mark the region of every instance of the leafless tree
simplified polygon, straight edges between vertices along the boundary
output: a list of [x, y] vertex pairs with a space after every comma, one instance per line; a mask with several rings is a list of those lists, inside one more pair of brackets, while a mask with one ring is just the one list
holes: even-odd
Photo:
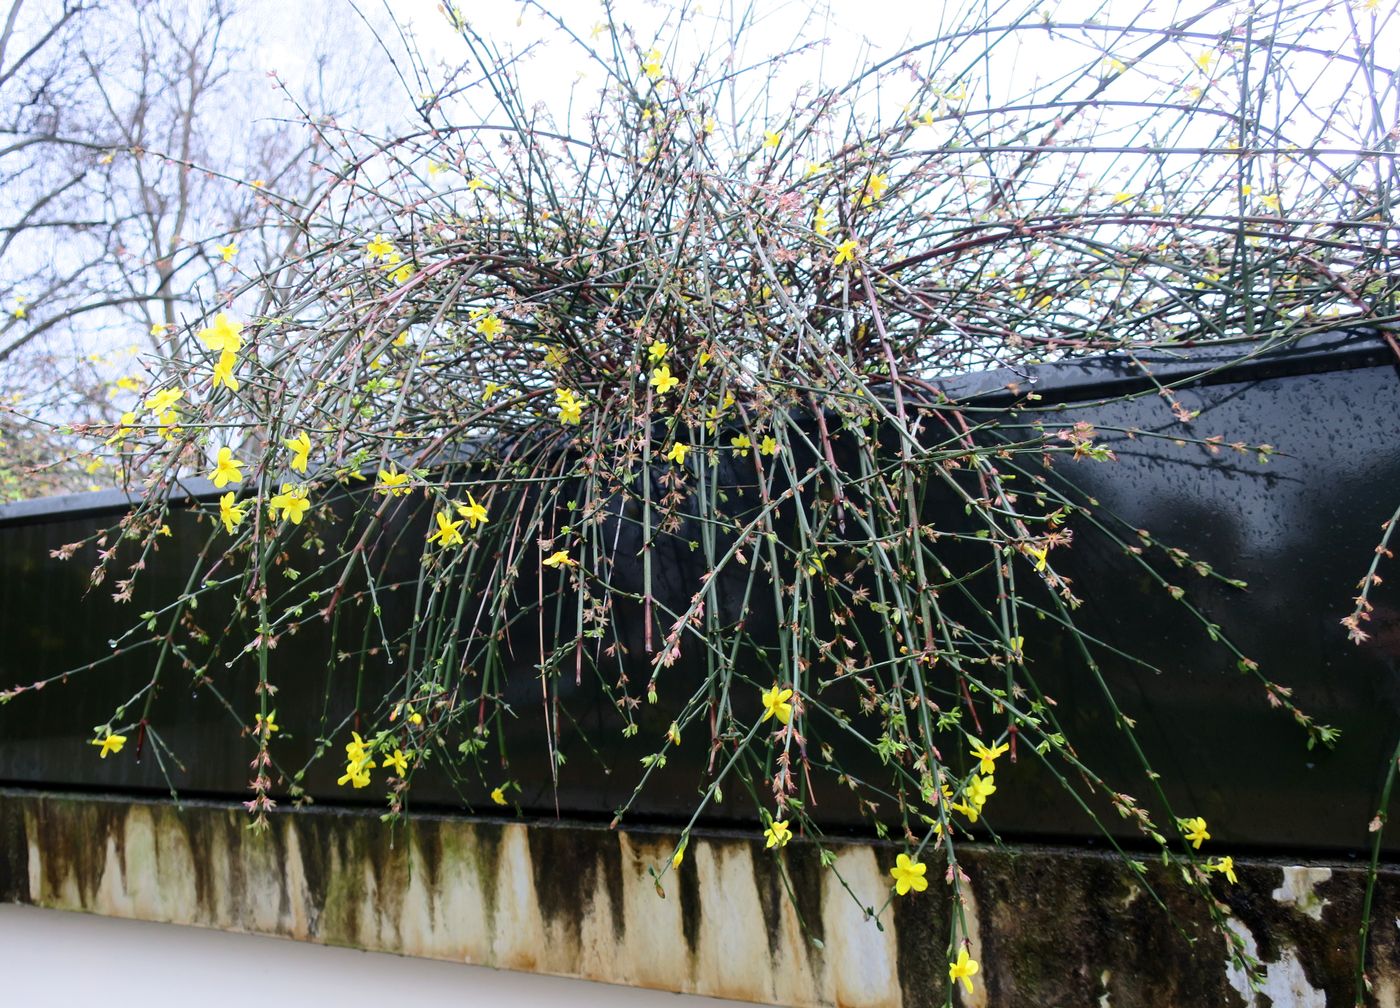
[[237, 289], [264, 249], [285, 250], [300, 199], [315, 185], [319, 133], [341, 116], [364, 109], [363, 76], [373, 41], [343, 28], [356, 22], [339, 3], [307, 4], [299, 27], [338, 15], [340, 30], [322, 33], [318, 47], [295, 54], [296, 74], [291, 82], [267, 71], [268, 48], [293, 43], [270, 33], [295, 31], [262, 0], [12, 0], [0, 24], [0, 385], [6, 393], [0, 412], [0, 497], [87, 486], [91, 481], [81, 464], [42, 468], [75, 450], [65, 424], [111, 421], [135, 393], [135, 349], [151, 352], [145, 367], [176, 351], [172, 335], [184, 322]]

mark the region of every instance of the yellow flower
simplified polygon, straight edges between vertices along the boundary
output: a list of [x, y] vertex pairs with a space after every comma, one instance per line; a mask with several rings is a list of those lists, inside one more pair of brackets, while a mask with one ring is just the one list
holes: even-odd
[[497, 392], [501, 391], [503, 387], [493, 381], [488, 381], [483, 389], [482, 402], [489, 402]]
[[498, 786], [491, 791], [490, 796], [492, 801], [499, 806], [504, 806], [509, 803], [504, 793], [504, 786]]
[[650, 345], [647, 351], [650, 362], [654, 364], [659, 363], [666, 355], [669, 349], [669, 345], [663, 341], [659, 340], [655, 340]]
[[142, 389], [142, 382], [138, 377], [132, 376], [127, 376], [117, 380], [115, 384], [117, 388], [123, 391], [138, 392]]
[[839, 266], [846, 262], [854, 262], [856, 254], [859, 250], [859, 241], [849, 238], [839, 243], [832, 261], [832, 266]]
[[504, 325], [498, 316], [493, 313], [487, 313], [476, 321], [475, 329], [477, 333], [485, 337], [489, 342], [504, 331]]
[[765, 135], [763, 147], [767, 149], [773, 149], [779, 146], [782, 138], [781, 133], [770, 131], [765, 131]]
[[657, 389], [658, 395], [665, 395], [679, 383], [679, 378], [672, 375], [668, 366], [663, 363], [653, 371], [650, 380], [650, 384]]
[[170, 411], [175, 402], [182, 398], [183, 393], [181, 389], [173, 388], [159, 391], [148, 397], [143, 404], [147, 411], [157, 414], [163, 414]]
[[980, 812], [989, 797], [997, 790], [992, 775], [983, 776], [973, 775], [967, 789], [966, 794], [969, 803]]
[[953, 810], [966, 816], [971, 823], [976, 823], [980, 817], [980, 813], [977, 807], [971, 805], [960, 803], [950, 803], [949, 807]]
[[1179, 826], [1183, 832], [1186, 839], [1192, 843], [1194, 849], [1199, 849], [1203, 841], [1210, 839], [1206, 822], [1201, 816], [1178, 820]]
[[256, 726], [255, 731], [269, 736], [273, 733], [280, 730], [280, 726], [275, 721], [276, 712], [274, 709], [266, 718], [260, 713], [255, 715]]
[[378, 474], [378, 481], [375, 488], [376, 493], [392, 496], [403, 496], [410, 493], [412, 488], [408, 485], [411, 475], [394, 470], [386, 471], [380, 470]]
[[392, 755], [385, 757], [385, 761], [383, 765], [384, 769], [394, 769], [395, 775], [401, 778], [406, 774], [408, 767], [407, 757], [400, 749], [395, 748]]
[[311, 443], [309, 437], [305, 432], [301, 432], [296, 437], [284, 440], [284, 445], [294, 454], [289, 464], [292, 470], [305, 474], [308, 467], [308, 455], [311, 448]]
[[543, 565], [557, 568], [563, 566], [577, 566], [577, 561], [570, 558], [567, 550], [558, 550], [542, 561]]
[[1048, 548], [1043, 548], [1026, 545], [1022, 547], [1025, 554], [1033, 559], [1036, 572], [1045, 571], [1048, 561]]
[[972, 739], [971, 755], [980, 761], [980, 769], [983, 774], [990, 775], [994, 773], [995, 767], [995, 760], [1002, 754], [1009, 750], [1009, 744], [994, 745], [990, 748], [984, 746], [980, 740]]
[[214, 325], [198, 330], [197, 337], [210, 352], [236, 352], [241, 349], [242, 343], [241, 331], [244, 325], [232, 321], [225, 312], [220, 312], [215, 316]]
[[766, 848], [782, 847], [786, 845], [793, 836], [786, 820], [772, 822], [765, 832], [766, 842]]
[[385, 260], [391, 255], [396, 253], [396, 249], [393, 243], [387, 239], [383, 233], [378, 233], [365, 247], [366, 254], [373, 261]]
[[688, 843], [688, 836], [684, 836], [672, 857], [671, 861], [673, 869], [678, 869], [683, 861]]
[[239, 250], [235, 243], [231, 242], [217, 248], [221, 256], [224, 263], [231, 263]]
[[215, 487], [221, 489], [229, 483], [240, 483], [242, 479], [241, 467], [244, 463], [234, 458], [229, 447], [225, 446], [220, 448], [217, 454], [215, 469], [208, 475]]
[[671, 447], [670, 451], [666, 456], [666, 460], [682, 465], [684, 464], [686, 453], [690, 450], [689, 446], [679, 442], [675, 442]]
[[235, 494], [231, 490], [220, 497], [220, 513], [219, 518], [230, 535], [246, 516], [246, 507], [235, 505]]
[[790, 701], [794, 694], [793, 689], [781, 689], [775, 684], [771, 689], [762, 693], [761, 698], [765, 711], [760, 719], [760, 723], [774, 716], [779, 722], [785, 725], [790, 723], [793, 711]]
[[736, 436], [731, 439], [731, 444], [735, 451], [736, 455], [743, 457], [748, 457], [753, 444], [747, 434], [742, 434]]
[[225, 350], [221, 354], [213, 369], [212, 382], [212, 387], [217, 388], [222, 385], [227, 387], [232, 391], [237, 391], [241, 385], [238, 380], [233, 374], [233, 368], [236, 363], [236, 355], [231, 351]]
[[428, 535], [427, 542], [437, 541], [441, 547], [445, 548], [455, 545], [461, 545], [465, 542], [460, 530], [463, 520], [451, 521], [451, 512], [443, 511], [435, 515], [437, 529]]
[[764, 455], [769, 456], [775, 455], [778, 449], [778, 445], [776, 439], [771, 435], [766, 435], [762, 440], [759, 447], [759, 451]]
[[348, 783], [357, 789], [368, 786], [371, 782], [371, 776], [368, 771], [376, 766], [372, 761], [347, 763], [346, 772], [337, 780], [337, 784], [343, 786]]
[[401, 284], [406, 282], [414, 273], [414, 268], [411, 263], [403, 263], [395, 267], [393, 263], [386, 265], [385, 268], [389, 275], [396, 283]]
[[468, 505], [457, 504], [456, 509], [458, 515], [469, 523], [469, 527], [474, 530], [478, 524], [484, 524], [488, 522], [487, 512], [484, 506], [478, 503], [470, 492], [468, 492]]
[[897, 857], [895, 866], [889, 871], [895, 882], [896, 893], [901, 896], [906, 895], [911, 889], [916, 892], [921, 892], [927, 889], [928, 883], [925, 876], [927, 868], [923, 863], [911, 860], [906, 854], [900, 853]]
[[346, 744], [345, 749], [348, 762], [354, 764], [368, 763], [370, 756], [364, 741], [357, 732], [352, 731], [352, 741]]
[[712, 359], [712, 355], [707, 351], [702, 350], [698, 356], [698, 363], [700, 367], [704, 367]]
[[376, 767], [372, 754], [367, 745], [357, 732], [352, 732], [352, 741], [346, 744], [345, 749], [347, 764], [345, 774], [336, 781], [341, 787], [348, 783], [358, 789], [369, 785], [371, 781], [369, 770]]
[[12, 310], [12, 317], [17, 320], [24, 320], [27, 316], [27, 311], [24, 299], [17, 299], [15, 307]]
[[868, 206], [879, 200], [884, 194], [888, 187], [887, 175], [879, 173], [873, 173], [867, 182], [861, 194], [861, 206]]
[[583, 404], [576, 400], [559, 403], [559, 419], [562, 424], [579, 424], [581, 420]]
[[479, 177], [472, 177], [467, 184], [468, 191], [473, 191], [485, 187], [486, 185], [485, 181]]
[[571, 390], [564, 388], [558, 388], [556, 392], [557, 405], [559, 409], [559, 421], [564, 424], [576, 424], [580, 423], [585, 403], [577, 398]]
[[1207, 864], [1207, 870], [1222, 873], [1230, 884], [1238, 883], [1234, 868], [1232, 856], [1224, 856]]
[[958, 957], [955, 962], [950, 963], [949, 970], [950, 982], [962, 981], [965, 991], [970, 994], [973, 990], [973, 985], [970, 978], [978, 972], [979, 964], [969, 956], [968, 950], [964, 947], [959, 949]]
[[90, 740], [89, 744], [100, 747], [100, 758], [105, 759], [109, 753], [119, 753], [127, 740], [127, 736], [110, 733], [110, 729], [106, 729], [103, 736]]
[[813, 229], [818, 236], [826, 236], [831, 231], [831, 223], [827, 216], [825, 208], [818, 204], [815, 214], [813, 224]]
[[130, 431], [136, 424], [137, 416], [135, 412], [128, 411], [122, 414], [115, 432], [107, 439], [106, 444], [111, 445], [119, 442], [125, 439]]
[[282, 511], [282, 516], [295, 524], [300, 524], [309, 506], [308, 492], [304, 487], [283, 484], [279, 493], [269, 499], [269, 514], [274, 521], [278, 519], [278, 511]]

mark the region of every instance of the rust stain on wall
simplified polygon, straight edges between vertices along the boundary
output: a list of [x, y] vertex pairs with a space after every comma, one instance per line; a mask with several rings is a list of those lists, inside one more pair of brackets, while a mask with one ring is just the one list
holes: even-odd
[[[675, 834], [648, 830], [611, 831], [592, 825], [421, 816], [395, 829], [368, 812], [315, 809], [276, 814], [267, 833], [251, 833], [241, 807], [0, 790], [0, 899], [55, 908], [214, 928], [781, 1005], [861, 1008], [942, 1005], [946, 994], [950, 898], [937, 884], [918, 897], [891, 899], [887, 873], [895, 848], [856, 842], [835, 845], [829, 868], [801, 841], [775, 854], [755, 836], [693, 833], [683, 865], [655, 882], [649, 870], [669, 868]], [[1162, 907], [1114, 857], [1071, 849], [966, 847], [962, 859], [972, 895], [963, 910], [982, 968], [974, 994], [956, 993], [962, 1006], [1043, 1005], [1127, 1008], [1209, 1005], [1285, 1008], [1351, 1004], [1352, 960], [1366, 873], [1355, 865], [1237, 862], [1239, 885], [1218, 888], [1232, 927], [1263, 964], [1265, 990], [1256, 993], [1229, 964], [1224, 937], [1210, 927], [1202, 902], [1164, 873], [1148, 874]], [[1369, 969], [1375, 1005], [1400, 1008], [1396, 918], [1400, 918], [1400, 874], [1386, 868], [1377, 895], [1375, 942]]]

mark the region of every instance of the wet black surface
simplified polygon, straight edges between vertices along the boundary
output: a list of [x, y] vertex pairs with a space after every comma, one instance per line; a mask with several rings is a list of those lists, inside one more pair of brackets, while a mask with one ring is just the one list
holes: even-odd
[[[1220, 841], [1263, 850], [1361, 850], [1400, 719], [1400, 574], [1376, 589], [1370, 641], [1350, 645], [1342, 624], [1387, 519], [1400, 501], [1400, 374], [1385, 342], [1364, 334], [1329, 336], [1193, 382], [1176, 396], [1199, 417], [1183, 425], [1135, 365], [1104, 361], [968, 376], [945, 385], [969, 413], [1033, 389], [1043, 397], [1023, 421], [1092, 422], [1118, 462], [1061, 461], [1053, 471], [1118, 518], [1120, 533], [1139, 528], [1250, 587], [1243, 591], [1174, 566], [1160, 551], [1143, 555], [1305, 710], [1343, 733], [1335, 749], [1312, 748], [1287, 713], [1271, 707], [1260, 684], [1128, 555], [1081, 520], [1072, 549], [1055, 551], [1054, 562], [1085, 601], [1075, 617], [1105, 643], [1151, 661], [1155, 670], [1096, 650], [1104, 679], [1136, 729], [1177, 815], [1203, 815]], [[119, 519], [126, 503], [119, 494], [102, 494], [0, 507], [0, 687], [27, 683], [103, 659], [141, 613], [177, 596], [208, 539], [208, 526], [177, 510], [129, 605], [110, 602], [111, 585], [87, 589], [97, 548], [87, 546], [65, 564], [49, 553]], [[455, 782], [434, 771], [415, 777], [412, 795], [419, 808], [479, 803], [507, 775], [525, 788], [512, 796], [527, 811], [608, 818], [633, 790], [638, 758], [654, 750], [675, 712], [667, 703], [699, 674], [683, 661], [668, 674], [661, 704], [642, 708], [639, 737], [624, 740], [614, 708], [586, 670], [577, 686], [570, 666], [550, 687], [573, 719], [562, 724], [560, 746], [568, 758], [554, 787], [542, 735], [541, 690], [528, 631], [505, 643], [514, 657], [505, 695], [515, 716], [503, 722], [512, 764], [490, 779]], [[0, 782], [22, 785], [163, 792], [167, 781], [149, 743], [103, 761], [86, 742], [114, 708], [147, 684], [158, 650], [145, 646], [0, 707]], [[388, 693], [402, 668], [373, 647], [368, 603], [351, 583], [333, 626], [309, 616], [271, 655], [282, 733], [273, 752], [288, 771], [306, 763], [321, 732], [336, 734], [332, 749], [304, 777], [307, 792], [324, 799], [382, 802], [382, 788], [357, 794], [336, 786], [340, 749], [359, 703]], [[168, 656], [149, 720], [182, 765], [165, 756], [165, 769], [184, 794], [244, 798], [253, 747], [213, 691], [183, 670], [179, 654]], [[1048, 624], [1026, 629], [1026, 657], [1084, 763], [1106, 773], [1112, 786], [1148, 799], [1147, 784], [1072, 641]], [[1093, 838], [1100, 829], [1067, 798], [1057, 781], [1023, 751], [1017, 764], [1001, 768], [990, 822], [1005, 837]], [[698, 730], [633, 808], [634, 818], [670, 821], [692, 810], [707, 750]], [[405, 583], [378, 598], [391, 639], [410, 612], [422, 514], [404, 513], [378, 547]], [[694, 594], [700, 573], [681, 533], [674, 544], [657, 543], [658, 596], [682, 601]], [[254, 660], [230, 651], [212, 665], [213, 688], [247, 714], [257, 678]], [[1222, 353], [1185, 350], [1148, 362], [1157, 382], [1181, 381], [1211, 368]], [[817, 817], [835, 828], [864, 828], [848, 792], [819, 782]], [[636, 614], [621, 608], [616, 621], [628, 652], [607, 674], [630, 668], [637, 684], [649, 674]], [[1267, 466], [1248, 455], [1170, 440], [1218, 436], [1279, 449]], [[208, 598], [194, 618], [216, 640], [228, 622], [227, 608]], [[753, 808], [733, 800], [710, 810], [711, 820], [753, 820]], [[747, 614], [758, 642], [772, 616], [756, 602]], [[1110, 812], [1103, 825], [1128, 836], [1132, 830]], [[1144, 393], [1132, 402], [1098, 402], [1134, 389]], [[357, 651], [327, 668], [327, 653]], [[589, 751], [601, 741], [608, 747], [602, 762]], [[246, 621], [229, 639], [249, 640]]]

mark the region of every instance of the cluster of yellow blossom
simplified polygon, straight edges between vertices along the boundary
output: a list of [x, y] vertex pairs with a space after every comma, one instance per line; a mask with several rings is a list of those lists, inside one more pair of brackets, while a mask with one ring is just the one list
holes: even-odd
[[579, 399], [573, 391], [567, 388], [557, 388], [556, 393], [557, 406], [559, 411], [558, 418], [562, 424], [577, 424], [581, 422], [582, 412], [586, 405], [584, 401]]
[[224, 386], [236, 392], [241, 385], [232, 372], [237, 360], [237, 354], [242, 346], [242, 323], [234, 322], [225, 312], [218, 312], [213, 325], [198, 330], [197, 337], [209, 351], [219, 353], [219, 357], [213, 368], [212, 388]]
[[971, 776], [964, 790], [964, 802], [950, 804], [950, 808], [966, 816], [970, 822], [977, 822], [989, 797], [997, 791], [994, 779], [997, 758], [1009, 751], [1009, 744], [994, 744], [989, 747], [974, 737], [971, 741], [971, 754], [978, 762], [978, 772]]
[[352, 732], [352, 741], [346, 744], [345, 749], [347, 759], [346, 772], [336, 781], [342, 787], [348, 783], [358, 789], [368, 786], [371, 782], [370, 770], [376, 768], [370, 749], [357, 732]]
[[[894, 887], [897, 895], [903, 896], [911, 892], [924, 892], [928, 887], [927, 866], [918, 860], [912, 859], [905, 853], [900, 853], [889, 873], [894, 881]], [[966, 991], [971, 994], [973, 986], [970, 978], [978, 972], [980, 967], [977, 961], [971, 957], [966, 947], [961, 947], [955, 960], [949, 963], [949, 974], [950, 982], [962, 981]]]
[[[1177, 819], [1177, 826], [1187, 841], [1192, 844], [1193, 849], [1199, 850], [1203, 842], [1211, 838], [1207, 824], [1202, 816]], [[1211, 858], [1205, 865], [1206, 870], [1223, 874], [1230, 884], [1237, 882], [1232, 856], [1224, 856], [1217, 858]]]
[[[358, 732], [351, 731], [352, 739], [345, 747], [346, 759], [346, 772], [336, 781], [339, 786], [351, 785], [358, 790], [371, 784], [371, 770], [379, 766], [374, 759], [375, 742], [362, 739]], [[382, 769], [393, 771], [394, 776], [400, 779], [405, 777], [411, 764], [412, 752], [405, 753], [398, 746], [389, 751], [389, 743], [383, 743], [382, 738], [378, 741], [383, 744]]]
[[[275, 521], [284, 518], [294, 524], [300, 524], [310, 506], [309, 491], [305, 485], [283, 483], [279, 492], [269, 499], [269, 515]], [[237, 484], [243, 482], [242, 468], [246, 463], [234, 457], [231, 447], [222, 446], [217, 453], [214, 467], [208, 475], [215, 487], [221, 489], [230, 483]], [[229, 491], [219, 498], [219, 519], [228, 533], [232, 534], [245, 518], [247, 505], [238, 505], [234, 491]], [[294, 437], [284, 440], [284, 445], [291, 451], [290, 468], [303, 474], [307, 471], [312, 442], [304, 431]]]
[[366, 254], [372, 263], [377, 263], [397, 283], [404, 283], [412, 276], [414, 271], [411, 263], [404, 262], [402, 255], [393, 243], [382, 233], [378, 233], [365, 247]]
[[[439, 546], [445, 548], [456, 545], [464, 545], [465, 540], [461, 532], [461, 526], [466, 522], [471, 530], [475, 530], [478, 525], [488, 523], [489, 519], [485, 506], [481, 504], [468, 492], [468, 503], [455, 503], [450, 510], [435, 513], [436, 529], [427, 536], [428, 542], [437, 542]], [[393, 493], [404, 492], [397, 489], [399, 484], [395, 481], [386, 492]], [[389, 474], [380, 472], [381, 486]], [[454, 510], [458, 517], [455, 521], [452, 517]]]

